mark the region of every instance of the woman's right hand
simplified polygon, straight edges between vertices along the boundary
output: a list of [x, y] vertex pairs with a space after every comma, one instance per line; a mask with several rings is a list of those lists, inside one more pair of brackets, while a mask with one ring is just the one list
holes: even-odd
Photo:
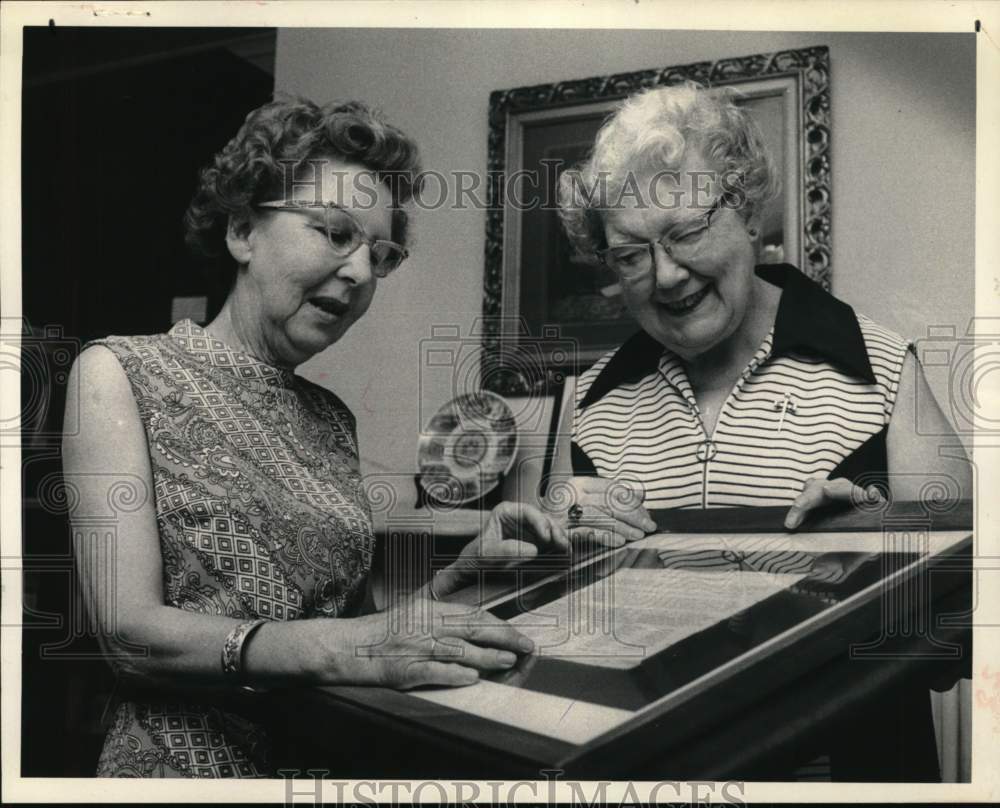
[[643, 505], [644, 492], [639, 484], [623, 478], [610, 479], [593, 476], [579, 476], [552, 480], [547, 490], [543, 508], [569, 532], [570, 538], [577, 541], [590, 540], [604, 546], [617, 547], [643, 537], [658, 528]]
[[486, 612], [469, 607], [412, 595], [386, 611], [358, 618], [315, 621], [321, 650], [318, 675], [322, 684], [351, 684], [380, 686], [403, 690], [426, 685], [463, 686], [475, 683], [481, 674], [509, 670], [517, 664], [520, 655], [530, 654], [534, 647], [532, 641], [506, 622]]

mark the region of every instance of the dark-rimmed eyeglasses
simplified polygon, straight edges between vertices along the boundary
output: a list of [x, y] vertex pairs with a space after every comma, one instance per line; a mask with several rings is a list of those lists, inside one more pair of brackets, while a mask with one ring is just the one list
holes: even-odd
[[655, 244], [659, 244], [669, 257], [680, 264], [696, 259], [705, 241], [704, 237], [711, 226], [715, 214], [724, 204], [725, 196], [720, 196], [706, 212], [683, 226], [683, 230], [674, 234], [669, 233], [654, 241], [619, 244], [595, 251], [596, 259], [613, 270], [625, 281], [639, 280], [648, 275], [653, 264]]
[[309, 209], [323, 208], [324, 212], [324, 227], [329, 244], [338, 257], [348, 257], [363, 245], [367, 245], [370, 251], [372, 272], [375, 277], [384, 278], [396, 269], [410, 254], [402, 245], [392, 241], [372, 238], [356, 218], [343, 208], [333, 202], [313, 202], [298, 200], [274, 200], [255, 204], [257, 208], [275, 209], [286, 212], [304, 212]]

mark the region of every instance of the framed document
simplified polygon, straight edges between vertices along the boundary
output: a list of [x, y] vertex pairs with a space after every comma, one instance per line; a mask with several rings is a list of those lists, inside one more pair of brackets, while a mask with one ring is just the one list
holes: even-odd
[[970, 509], [944, 519], [905, 508], [860, 528], [857, 515], [813, 533], [791, 534], [763, 527], [783, 509], [734, 509], [682, 514], [670, 532], [653, 535], [616, 550], [601, 550], [568, 566], [544, 557], [538, 568], [513, 572], [460, 594], [458, 601], [505, 618], [535, 640], [536, 650], [515, 668], [466, 688], [421, 690], [407, 693], [361, 688], [332, 688], [305, 695], [310, 709], [347, 710], [362, 722], [377, 722], [390, 735], [420, 740], [410, 751], [440, 776], [538, 776], [546, 767], [584, 778], [728, 779], [791, 768], [810, 758], [811, 731], [863, 699], [906, 678], [957, 671], [969, 660], [968, 629], [960, 620], [969, 586]]

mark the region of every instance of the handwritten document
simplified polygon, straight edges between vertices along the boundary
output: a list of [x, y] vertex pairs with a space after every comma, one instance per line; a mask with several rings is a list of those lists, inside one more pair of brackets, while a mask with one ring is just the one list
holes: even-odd
[[645, 568], [618, 570], [613, 574], [584, 586], [553, 602], [516, 616], [510, 622], [535, 641], [537, 653], [610, 668], [627, 669], [637, 666], [644, 659], [683, 639], [726, 619], [738, 620], [741, 612], [806, 577], [806, 571], [791, 573], [772, 573], [737, 569], [710, 569]]

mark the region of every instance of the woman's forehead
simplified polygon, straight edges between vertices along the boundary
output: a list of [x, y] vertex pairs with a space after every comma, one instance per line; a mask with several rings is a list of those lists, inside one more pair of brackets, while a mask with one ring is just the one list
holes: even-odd
[[[690, 150], [676, 167], [650, 167], [633, 170], [625, 181], [638, 188], [640, 199], [647, 197], [646, 201], [661, 207], [696, 208], [708, 205], [714, 197], [715, 187], [721, 180], [717, 167], [695, 150]], [[626, 205], [630, 201], [626, 197], [623, 201]]]
[[717, 199], [719, 179], [716, 172], [705, 166], [682, 166], [677, 169], [662, 169], [636, 174], [631, 181], [632, 187], [625, 186], [621, 194], [611, 197], [604, 222], [607, 233], [657, 235], [674, 226], [689, 223], [705, 213]]
[[312, 159], [299, 168], [290, 182], [286, 182], [286, 198], [311, 202], [332, 203], [349, 210], [360, 219], [389, 220], [392, 208], [392, 195], [390, 190], [376, 175], [374, 171], [363, 166], [333, 158]]

